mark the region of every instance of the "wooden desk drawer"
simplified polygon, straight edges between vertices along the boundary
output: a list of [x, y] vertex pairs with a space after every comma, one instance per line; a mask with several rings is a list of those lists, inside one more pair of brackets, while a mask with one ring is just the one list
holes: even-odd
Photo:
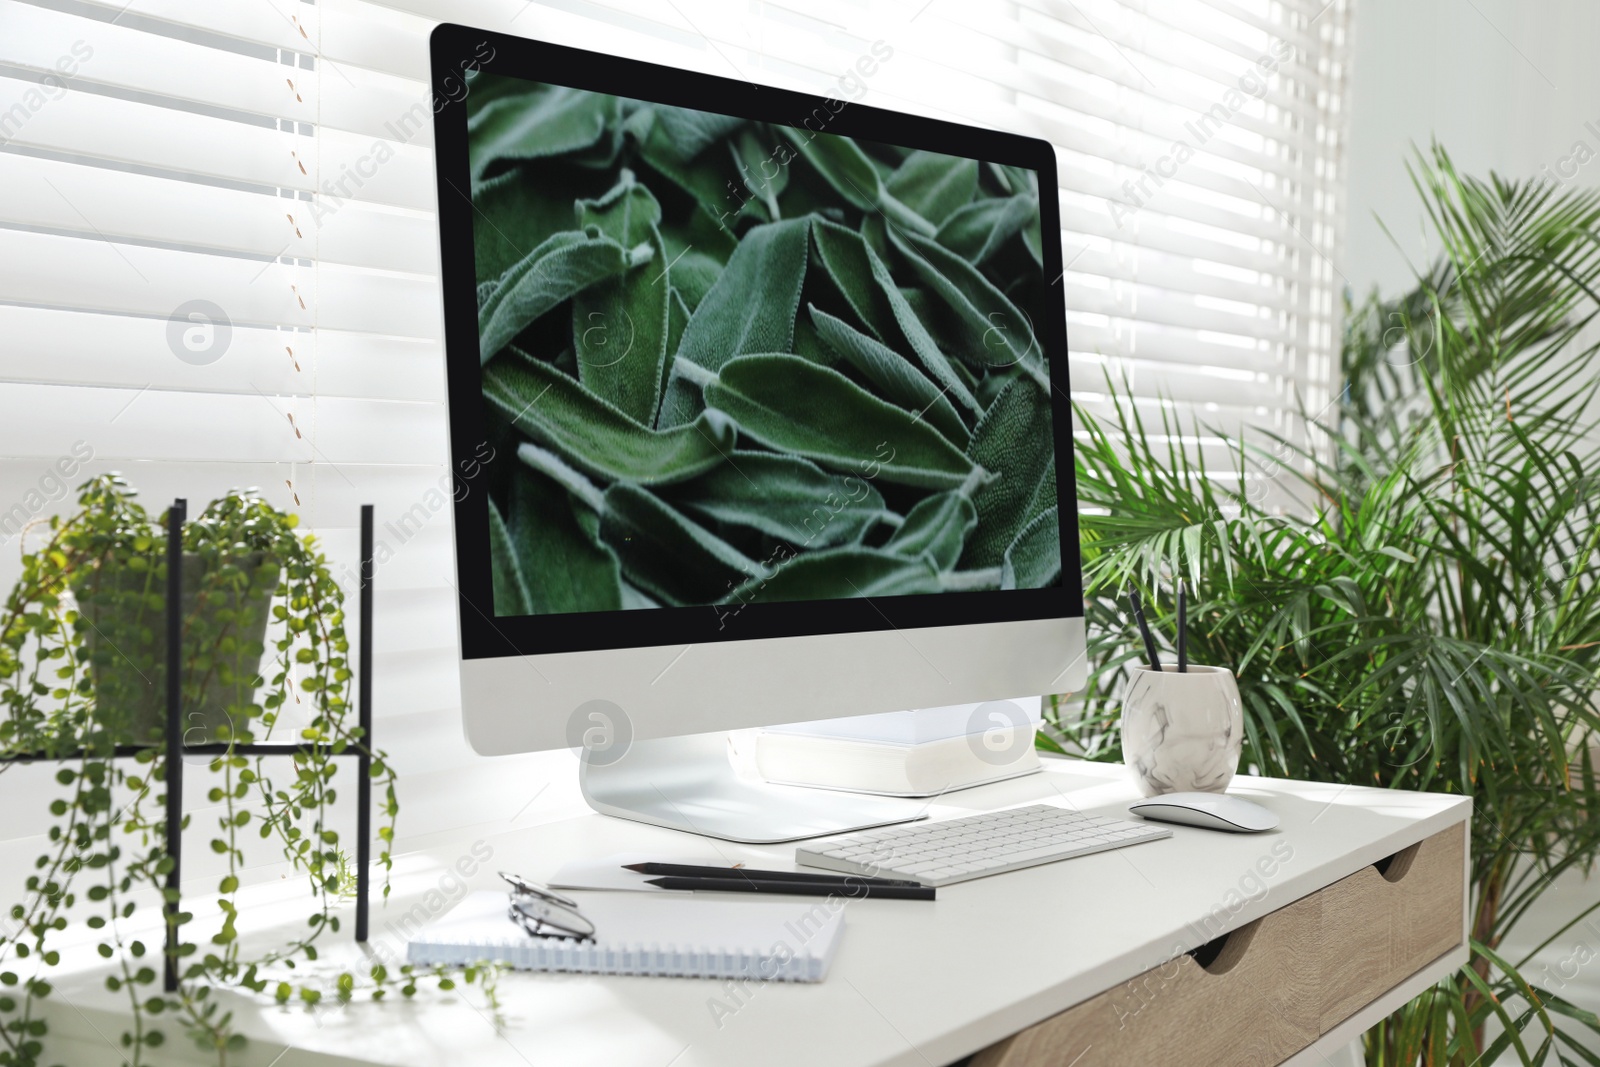
[[1319, 1022], [1322, 1032], [1332, 1028], [1414, 973], [1462, 943], [1466, 824], [1460, 823], [1396, 854], [1384, 864], [1369, 866], [1321, 891], [1322, 905], [1322, 999]]
[[1118, 987], [997, 1043], [974, 1057], [970, 1067], [1066, 1067], [1124, 1067], [1136, 1064], [1272, 1067], [1318, 1037], [1319, 992], [1312, 962], [1319, 927], [1320, 903], [1315, 894], [1269, 914], [1231, 933], [1214, 959], [1206, 967], [1184, 954]]
[[1234, 931], [1208, 966], [1186, 954], [987, 1048], [972, 1058], [970, 1067], [1119, 1067], [1130, 1064], [1161, 1064], [1170, 1067], [1273, 1067], [1462, 943], [1466, 826], [1463, 822]]

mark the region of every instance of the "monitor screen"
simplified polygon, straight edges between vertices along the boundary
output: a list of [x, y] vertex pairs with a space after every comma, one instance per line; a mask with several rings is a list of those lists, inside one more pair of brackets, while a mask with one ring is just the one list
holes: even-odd
[[1042, 141], [491, 34], [445, 27], [435, 33], [435, 73], [467, 68], [466, 79], [436, 77], [435, 122], [452, 448], [457, 466], [456, 539], [466, 657], [1081, 616], [1072, 498], [1064, 319], [1053, 150]]

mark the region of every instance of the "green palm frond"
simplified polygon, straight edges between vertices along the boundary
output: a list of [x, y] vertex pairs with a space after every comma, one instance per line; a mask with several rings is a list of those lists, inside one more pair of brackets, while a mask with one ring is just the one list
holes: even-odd
[[[1600, 1063], [1583, 1043], [1600, 1033], [1600, 1019], [1528, 977], [1500, 950], [1557, 874], [1591, 868], [1600, 852], [1600, 797], [1588, 749], [1600, 730], [1600, 352], [1590, 340], [1600, 300], [1600, 192], [1461, 175], [1439, 147], [1413, 161], [1411, 172], [1444, 251], [1403, 296], [1347, 307], [1339, 392], [1325, 412], [1304, 412], [1300, 430], [1237, 438], [1200, 425], [1180, 426], [1166, 404], [1150, 417], [1108, 378], [1109, 406], [1075, 409], [1077, 479], [1092, 675], [1082, 700], [1050, 725], [1054, 739], [1093, 758], [1119, 758], [1118, 710], [1125, 665], [1135, 654], [1115, 597], [1130, 582], [1153, 594], [1185, 576], [1191, 585], [1190, 657], [1235, 668], [1245, 709], [1245, 765], [1265, 774], [1462, 794], [1475, 798], [1471, 868], [1475, 920], [1472, 964], [1396, 1013], [1366, 1038], [1370, 1064], [1566, 1063]], [[1230, 439], [1235, 466], [1218, 479], [1190, 443], [1198, 437]], [[1303, 506], [1274, 509], [1257, 489], [1284, 488]], [[1161, 617], [1171, 596], [1146, 598]]]

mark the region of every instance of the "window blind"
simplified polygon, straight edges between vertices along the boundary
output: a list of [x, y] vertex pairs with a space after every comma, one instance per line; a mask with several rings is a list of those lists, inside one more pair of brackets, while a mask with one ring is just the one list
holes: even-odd
[[453, 566], [443, 493], [446, 446], [427, 72], [427, 33], [441, 19], [1043, 137], [1057, 145], [1072, 375], [1078, 400], [1104, 411], [1104, 373], [1125, 379], [1144, 405], [1168, 405], [1228, 432], [1250, 424], [1296, 434], [1289, 405], [1325, 403], [1334, 358], [1347, 0], [893, 0], [789, 0], [730, 5], [703, 0], [276, 0], [209, 5], [180, 0], [0, 0], [0, 399], [0, 582], [17, 577], [16, 521], [69, 508], [63, 485], [100, 470], [123, 470], [153, 508], [180, 494], [197, 507], [232, 486], [258, 485], [275, 504], [295, 510], [352, 575], [358, 505], [376, 504], [378, 534], [377, 729], [406, 780], [401, 840], [478, 822], [513, 819], [537, 788], [517, 760], [476, 762], [460, 738], [455, 671]]

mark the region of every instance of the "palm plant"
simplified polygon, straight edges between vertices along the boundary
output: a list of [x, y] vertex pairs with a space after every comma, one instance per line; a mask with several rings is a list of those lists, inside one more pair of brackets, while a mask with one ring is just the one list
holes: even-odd
[[[1516, 960], [1500, 951], [1551, 882], [1565, 871], [1590, 869], [1600, 851], [1600, 789], [1589, 748], [1600, 735], [1600, 415], [1600, 347], [1584, 338], [1600, 307], [1600, 194], [1539, 183], [1462, 177], [1437, 145], [1409, 169], [1442, 243], [1442, 257], [1404, 297], [1348, 308], [1340, 390], [1324, 412], [1302, 412], [1305, 434], [1232, 441], [1233, 478], [1215, 478], [1164, 412], [1155, 426], [1113, 385], [1114, 414], [1104, 420], [1078, 408], [1076, 471], [1091, 648], [1091, 683], [1081, 703], [1056, 705], [1053, 740], [1096, 758], [1118, 759], [1117, 704], [1131, 650], [1115, 596], [1130, 581], [1149, 593], [1184, 576], [1191, 586], [1190, 656], [1235, 668], [1246, 709], [1245, 765], [1264, 774], [1473, 796], [1471, 961], [1365, 1036], [1370, 1065], [1488, 1063], [1511, 1053], [1523, 1064], [1600, 1062], [1592, 1048], [1600, 1017], [1522, 973], [1535, 951], [1587, 929], [1599, 904], [1571, 918], [1550, 939]], [[1283, 506], [1285, 486], [1300, 503]]]

